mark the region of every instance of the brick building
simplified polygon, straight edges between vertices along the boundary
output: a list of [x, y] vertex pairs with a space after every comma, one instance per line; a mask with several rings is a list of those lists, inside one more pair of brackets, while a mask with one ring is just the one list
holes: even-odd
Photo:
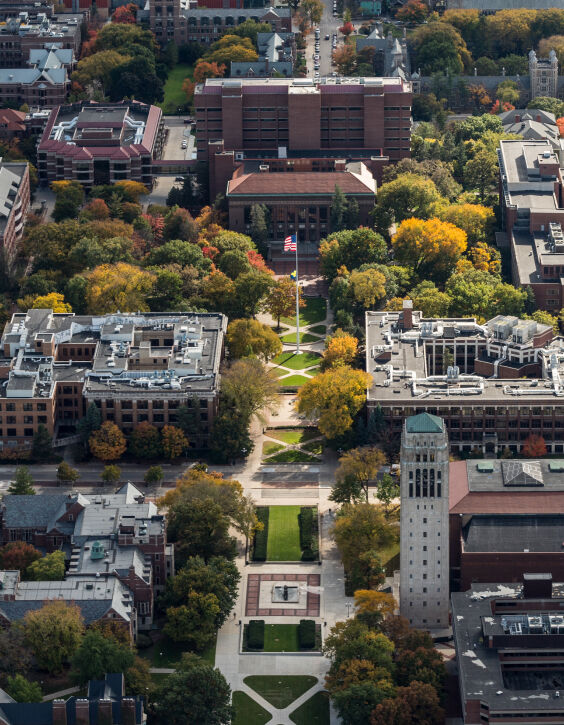
[[[0, 542], [25, 541], [46, 551], [64, 550], [69, 559], [66, 583], [74, 581], [79, 588], [81, 581], [118, 581], [125, 589], [117, 589], [119, 596], [131, 599], [135, 613], [135, 628], [152, 629], [154, 597], [163, 591], [168, 577], [174, 574], [174, 547], [167, 542], [165, 520], [153, 502], [145, 500], [143, 493], [132, 484], [125, 484], [114, 494], [87, 496], [77, 493], [28, 496], [5, 496], [0, 507]], [[16, 599], [33, 601], [33, 591], [23, 584], [14, 584], [19, 593]], [[66, 591], [72, 591], [72, 584], [68, 584]]]
[[498, 153], [500, 168], [500, 201], [504, 231], [511, 253], [513, 283], [532, 288], [538, 308], [554, 313], [560, 310], [564, 305], [563, 281], [564, 277], [564, 238], [562, 234], [564, 215], [563, 182], [560, 153], [555, 152], [549, 139], [534, 141], [501, 141]]
[[12, 109], [4, 108], [6, 109], [0, 109], [0, 137], [4, 140], [11, 140], [16, 137], [24, 136], [26, 132], [26, 126], [25, 122], [26, 116], [25, 112], [16, 111]]
[[323, 173], [311, 171], [301, 171], [299, 164], [286, 167], [284, 171], [271, 171], [267, 164], [258, 165], [258, 171], [251, 171], [254, 165], [241, 165], [228, 183], [226, 195], [229, 209], [229, 229], [250, 234], [252, 204], [259, 203], [267, 206], [270, 223], [269, 234], [270, 240], [283, 239], [288, 235], [296, 233], [300, 242], [317, 242], [331, 232], [331, 204], [337, 185], [349, 200], [354, 199], [358, 203], [359, 213], [358, 224], [364, 226], [370, 225], [370, 213], [375, 204], [376, 181], [363, 163], [347, 164], [335, 161], [335, 171]]
[[30, 199], [30, 185], [28, 164], [24, 162], [3, 163], [0, 158], [0, 232], [1, 248], [4, 262], [10, 267], [17, 253], [18, 244], [22, 236], [25, 220], [29, 209]]
[[59, 48], [72, 50], [75, 57], [79, 56], [81, 41], [81, 25], [83, 21], [83, 16], [79, 14], [61, 14], [49, 16], [41, 7], [41, 12], [31, 13], [24, 10], [10, 17], [3, 18], [0, 27], [0, 68], [21, 68], [26, 66], [32, 49], [39, 49], [44, 48], [45, 44], [56, 44]]
[[519, 452], [525, 440], [533, 433], [545, 438], [548, 453], [563, 453], [564, 405], [562, 394], [563, 365], [562, 338], [553, 338], [552, 326], [501, 315], [481, 326], [472, 318], [426, 319], [407, 301], [402, 312], [367, 312], [366, 317], [366, 371], [372, 375], [373, 383], [368, 392], [367, 401], [369, 411], [381, 410], [389, 434], [399, 440], [404, 419], [410, 415], [426, 412], [445, 418], [452, 450], [466, 452], [474, 450], [496, 453], [507, 447], [511, 452]]
[[115, 104], [98, 104], [94, 102], [82, 102], [54, 108], [49, 117], [38, 146], [38, 175], [41, 183], [49, 183], [56, 180], [77, 180], [87, 188], [93, 185], [110, 184], [120, 180], [133, 180], [144, 184], [150, 188], [153, 183], [153, 160], [161, 158], [164, 142], [164, 122], [160, 108], [135, 101], [125, 101]]
[[552, 577], [547, 574], [525, 574], [522, 584], [497, 583], [474, 585], [469, 592], [452, 594], [452, 617], [458, 665], [459, 681], [464, 723], [468, 725], [487, 723], [562, 723], [564, 719], [564, 700], [559, 695], [564, 686], [564, 618], [561, 613], [564, 606], [564, 585], [552, 583]]
[[138, 695], [125, 697], [125, 682], [123, 673], [106, 674], [104, 680], [89, 680], [86, 697], [70, 696], [67, 700], [61, 699], [38, 703], [18, 703], [5, 691], [0, 689], [0, 725], [69, 725], [73, 722], [77, 725], [145, 725], [148, 719], [144, 710], [144, 696]]
[[50, 310], [30, 310], [26, 313], [15, 313], [5, 327], [1, 340], [0, 377], [5, 382], [0, 387], [0, 450], [29, 446], [39, 425], [44, 425], [55, 439], [72, 429], [93, 401], [100, 409], [103, 420], [112, 420], [128, 435], [138, 423], [146, 421], [158, 427], [176, 423], [176, 409], [181, 405], [193, 407], [200, 423], [198, 431], [191, 436], [191, 445], [205, 448], [217, 408], [219, 391], [219, 366], [222, 358], [227, 319], [220, 314], [163, 314], [157, 313], [80, 316], [69, 313], [54, 313]]

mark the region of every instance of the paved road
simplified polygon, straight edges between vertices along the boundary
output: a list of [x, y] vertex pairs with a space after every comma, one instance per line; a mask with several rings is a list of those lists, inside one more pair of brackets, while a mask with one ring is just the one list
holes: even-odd
[[[331, 64], [332, 48], [332, 34], [337, 33], [338, 37], [338, 41], [343, 39], [338, 33], [338, 29], [343, 21], [338, 17], [333, 17], [333, 0], [322, 0], [325, 6], [325, 9], [319, 26], [320, 30], [320, 65], [319, 72], [321, 77], [331, 75], [333, 68]], [[308, 72], [308, 76], [313, 77], [314, 73], [313, 62], [315, 35], [313, 32], [307, 38], [306, 53], [306, 57]], [[326, 34], [331, 35], [328, 41], [324, 40]]]

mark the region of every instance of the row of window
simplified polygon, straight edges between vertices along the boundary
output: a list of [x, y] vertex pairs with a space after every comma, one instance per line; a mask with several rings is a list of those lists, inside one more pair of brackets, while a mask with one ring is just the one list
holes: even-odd
[[[47, 411], [47, 404], [43, 402], [31, 403], [33, 402], [27, 402], [22, 404], [23, 411]], [[6, 402], [4, 403], [0, 403], [0, 411], [12, 412], [16, 412], [16, 403], [10, 402]]]

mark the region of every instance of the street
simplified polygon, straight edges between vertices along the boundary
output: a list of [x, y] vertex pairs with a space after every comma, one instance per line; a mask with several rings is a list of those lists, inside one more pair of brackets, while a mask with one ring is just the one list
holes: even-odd
[[[322, 0], [325, 7], [321, 21], [319, 25], [320, 33], [320, 66], [319, 71], [320, 77], [330, 76], [333, 70], [331, 63], [332, 51], [332, 37], [333, 33], [337, 33], [338, 42], [342, 40], [342, 36], [339, 36], [338, 29], [342, 24], [342, 18], [333, 16], [333, 0]], [[315, 33], [311, 32], [306, 39], [306, 60], [309, 78], [314, 76], [313, 58], [315, 41]], [[324, 39], [328, 33], [330, 37], [328, 41]]]

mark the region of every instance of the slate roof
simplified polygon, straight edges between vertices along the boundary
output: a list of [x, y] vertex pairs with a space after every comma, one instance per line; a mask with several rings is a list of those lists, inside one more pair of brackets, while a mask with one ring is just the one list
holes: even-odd
[[283, 172], [245, 174], [229, 181], [228, 186], [228, 195], [253, 195], [257, 196], [288, 195], [292, 196], [301, 195], [333, 195], [337, 185], [346, 194], [368, 194], [373, 195], [374, 191], [356, 176], [347, 172], [327, 172], [323, 173], [309, 172], [288, 173]]
[[47, 495], [9, 495], [4, 497], [3, 502], [4, 513], [3, 522], [6, 528], [47, 528], [54, 515], [57, 514], [67, 499], [67, 494], [51, 494]]
[[414, 416], [408, 417], [406, 420], [407, 433], [442, 433], [444, 424], [442, 419], [440, 417], [425, 412]]

